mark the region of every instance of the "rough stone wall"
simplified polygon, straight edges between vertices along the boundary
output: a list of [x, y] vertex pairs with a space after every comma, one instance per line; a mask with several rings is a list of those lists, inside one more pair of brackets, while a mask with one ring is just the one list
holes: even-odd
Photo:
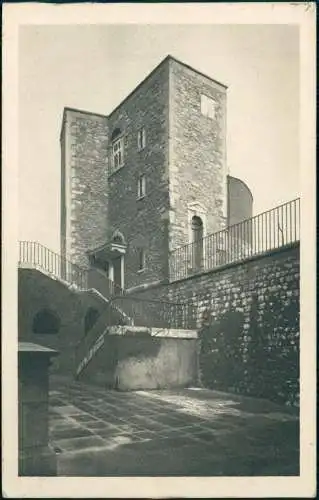
[[273, 252], [218, 269], [145, 292], [144, 297], [169, 299], [175, 302], [189, 302], [197, 304], [202, 347], [201, 358], [202, 383], [208, 387], [268, 398], [275, 401], [295, 404], [299, 401], [299, 284], [300, 272], [299, 245], [293, 245]]
[[85, 252], [105, 243], [107, 236], [107, 154], [108, 136], [107, 121], [106, 117], [76, 110], [65, 109], [64, 124], [61, 137], [62, 165], [61, 194], [61, 253], [82, 267], [89, 268], [88, 259]]
[[[110, 175], [109, 180], [109, 213], [110, 233], [118, 229], [124, 236], [128, 244], [127, 254], [125, 256], [125, 288], [163, 278], [167, 271], [168, 248], [167, 237], [167, 224], [169, 200], [168, 195], [168, 64], [164, 63], [157, 68], [155, 72], [142, 83], [138, 89], [124, 101], [109, 117], [109, 127], [110, 135], [118, 128], [124, 138], [124, 166]], [[143, 173], [146, 177], [146, 196], [142, 199], [137, 199], [137, 187], [138, 179]], [[145, 127], [146, 137], [146, 147], [139, 152], [137, 141], [137, 134], [140, 127]], [[146, 270], [138, 274], [138, 256], [140, 248], [144, 248], [146, 255]]]
[[[62, 168], [61, 191], [61, 253], [84, 268], [89, 266], [86, 250], [98, 247], [108, 241], [115, 230], [120, 230], [129, 244], [125, 262], [125, 288], [167, 278], [168, 272], [168, 250], [189, 242], [189, 204], [197, 203], [203, 211], [204, 233], [209, 234], [224, 227], [227, 214], [226, 150], [225, 145], [226, 90], [224, 86], [213, 81], [172, 58], [168, 56], [108, 117], [65, 108], [61, 141], [61, 160]], [[118, 128], [124, 141], [124, 166], [108, 176], [112, 151], [111, 142], [112, 133]], [[216, 117], [211, 119], [201, 114], [201, 94], [214, 98], [217, 104]], [[140, 174], [146, 175], [146, 197], [137, 200], [137, 185]], [[139, 152], [137, 142], [137, 134], [142, 126], [146, 132], [146, 147]], [[146, 256], [146, 270], [138, 273], [139, 249], [144, 249]], [[197, 215], [197, 209], [193, 207], [193, 213]]]
[[[63, 284], [47, 276], [36, 270], [20, 269], [18, 279], [18, 326], [19, 340], [34, 343], [57, 350], [60, 354], [53, 360], [53, 369], [62, 373], [74, 373], [77, 345], [85, 333], [85, 316], [90, 308], [94, 308], [101, 316], [105, 308], [105, 303], [88, 292], [78, 293], [70, 290]], [[33, 333], [33, 321], [37, 313], [44, 310], [50, 310], [59, 319], [59, 328], [57, 333]]]
[[[226, 91], [225, 87], [217, 83], [172, 59], [170, 63], [170, 208], [170, 220], [169, 239], [170, 250], [189, 243], [189, 223], [188, 206], [192, 203], [200, 203], [204, 210], [204, 233], [209, 234], [223, 229], [226, 223], [227, 209], [227, 179], [226, 156], [226, 128], [225, 124], [226, 116]], [[214, 99], [217, 103], [215, 119], [211, 119], [201, 113], [201, 98], [202, 94]]]

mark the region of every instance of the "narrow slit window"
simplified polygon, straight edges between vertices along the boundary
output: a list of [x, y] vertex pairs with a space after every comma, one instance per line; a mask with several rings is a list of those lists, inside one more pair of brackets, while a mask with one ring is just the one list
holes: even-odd
[[144, 126], [143, 128], [139, 129], [137, 134], [137, 138], [138, 150], [141, 150], [145, 148], [146, 144], [146, 134]]
[[138, 256], [139, 258], [138, 266], [138, 270], [141, 271], [145, 269], [146, 265], [146, 257], [144, 249], [140, 249], [139, 252]]
[[144, 197], [146, 193], [146, 182], [145, 175], [143, 174], [138, 178], [137, 193], [137, 198], [140, 199]]

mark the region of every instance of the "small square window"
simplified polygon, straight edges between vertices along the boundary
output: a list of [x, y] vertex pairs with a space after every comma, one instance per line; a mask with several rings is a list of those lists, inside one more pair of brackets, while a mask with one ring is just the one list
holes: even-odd
[[137, 191], [137, 198], [140, 199], [144, 197], [146, 193], [146, 179], [144, 174], [138, 178]]
[[201, 113], [205, 116], [210, 117], [208, 118], [214, 119], [216, 114], [216, 110], [217, 104], [215, 100], [206, 96], [207, 95], [201, 95]]
[[141, 150], [145, 148], [146, 142], [146, 134], [145, 129], [144, 127], [139, 130], [138, 131], [137, 136], [138, 150]]
[[145, 269], [146, 265], [146, 255], [144, 249], [140, 249], [138, 255], [138, 270], [141, 271]]

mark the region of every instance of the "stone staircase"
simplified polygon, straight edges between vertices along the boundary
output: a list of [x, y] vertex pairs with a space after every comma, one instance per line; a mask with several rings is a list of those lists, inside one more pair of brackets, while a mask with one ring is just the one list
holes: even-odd
[[189, 304], [177, 304], [160, 300], [149, 300], [141, 299], [133, 294], [129, 294], [109, 280], [106, 275], [93, 268], [87, 270], [83, 269], [47, 248], [36, 242], [21, 241], [19, 245], [19, 268], [34, 269], [64, 284], [71, 292], [83, 294], [83, 307], [85, 307], [85, 300], [86, 294], [92, 294], [105, 303], [98, 317], [78, 343], [75, 350], [75, 377], [80, 378], [85, 372], [87, 368], [100, 351], [105, 342], [105, 338], [108, 334], [111, 327], [124, 326], [136, 327], [142, 335], [154, 328], [157, 332], [172, 329], [190, 330], [194, 325], [196, 318], [194, 307]]

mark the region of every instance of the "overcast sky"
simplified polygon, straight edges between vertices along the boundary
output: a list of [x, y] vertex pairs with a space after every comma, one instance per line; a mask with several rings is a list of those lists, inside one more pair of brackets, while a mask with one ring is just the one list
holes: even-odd
[[283, 25], [136, 25], [27, 26], [20, 28], [19, 41], [19, 239], [38, 241], [55, 251], [59, 251], [60, 217], [60, 150], [59, 137], [64, 106], [79, 108], [107, 115], [168, 53], [228, 86], [227, 155], [231, 174], [246, 181], [253, 193], [255, 214], [299, 196], [299, 52], [298, 27]]

